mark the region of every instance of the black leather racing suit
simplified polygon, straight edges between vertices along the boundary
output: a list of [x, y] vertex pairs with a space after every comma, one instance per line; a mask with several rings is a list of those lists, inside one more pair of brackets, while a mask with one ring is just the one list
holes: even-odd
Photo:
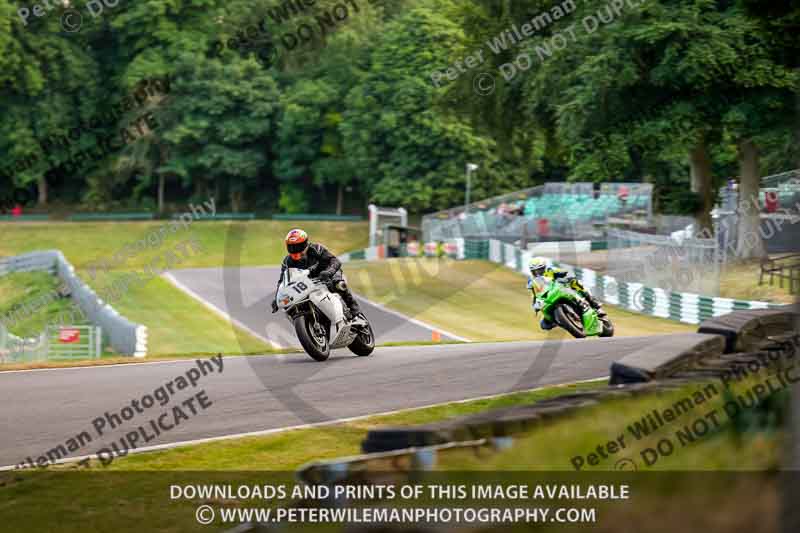
[[295, 261], [288, 255], [284, 258], [278, 283], [279, 288], [288, 268], [310, 269], [311, 278], [328, 278], [332, 281], [328, 285], [329, 289], [341, 295], [353, 318], [360, 312], [359, 306], [345, 282], [341, 269], [341, 263], [335, 255], [322, 245], [317, 243], [310, 243], [306, 252], [300, 260]]

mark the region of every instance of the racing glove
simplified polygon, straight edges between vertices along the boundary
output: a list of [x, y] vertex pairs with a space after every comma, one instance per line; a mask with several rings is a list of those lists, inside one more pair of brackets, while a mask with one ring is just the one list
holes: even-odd
[[272, 312], [273, 314], [277, 312], [279, 308], [277, 301], [273, 300], [272, 303]]
[[333, 276], [329, 271], [325, 270], [322, 270], [318, 275], [318, 279], [326, 284], [330, 282]]

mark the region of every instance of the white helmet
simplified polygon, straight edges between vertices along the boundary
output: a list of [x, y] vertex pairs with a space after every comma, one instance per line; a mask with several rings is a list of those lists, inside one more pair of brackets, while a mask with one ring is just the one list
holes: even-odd
[[533, 277], [541, 276], [544, 272], [548, 265], [548, 260], [543, 257], [533, 257], [529, 262], [528, 267], [530, 272]]

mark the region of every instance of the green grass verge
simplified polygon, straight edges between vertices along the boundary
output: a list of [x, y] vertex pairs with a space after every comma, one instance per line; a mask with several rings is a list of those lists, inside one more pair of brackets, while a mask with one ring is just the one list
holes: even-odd
[[275, 351], [270, 345], [242, 330], [208, 309], [199, 302], [174, 286], [163, 277], [153, 279], [144, 285], [133, 287], [113, 305], [123, 315], [135, 322], [148, 326], [148, 337], [149, 355], [190, 354], [218, 354], [267, 353]]
[[[718, 381], [716, 394], [700, 383], [665, 392], [604, 402], [579, 410], [572, 415], [547, 421], [529, 433], [518, 435], [510, 448], [499, 452], [486, 445], [480, 449], [454, 450], [439, 454], [436, 469], [442, 472], [484, 472], [486, 476], [503, 471], [507, 479], [519, 472], [513, 479], [524, 482], [533, 477], [537, 483], [559, 483], [629, 484], [631, 497], [623, 501], [574, 502], [569, 505], [596, 507], [598, 520], [590, 530], [610, 533], [619, 530], [667, 533], [678, 531], [778, 531], [781, 491], [794, 490], [789, 481], [781, 482], [778, 470], [785, 456], [788, 392], [785, 388], [755, 409], [742, 409], [737, 413], [724, 407], [756, 384], [756, 379], [734, 385], [731, 394], [726, 394]], [[679, 415], [646, 435], [628, 429], [655, 410], [663, 414], [666, 408]], [[694, 406], [691, 410], [678, 411], [675, 406], [691, 396]], [[543, 524], [541, 531], [562, 531], [565, 524]], [[700, 403], [695, 391], [704, 391], [705, 400]], [[619, 524], [632, 524], [632, 529], [619, 529]], [[578, 456], [584, 461], [577, 473]], [[510, 531], [527, 530], [519, 526]]]
[[756, 261], [750, 261], [726, 266], [721, 272], [720, 289], [720, 296], [730, 298], [790, 304], [796, 302], [797, 295], [792, 295], [788, 289], [788, 281], [784, 279], [784, 287], [779, 287], [779, 281], [776, 277], [772, 286], [767, 283], [769, 279], [766, 275], [764, 285], [759, 285], [760, 263]]
[[[276, 351], [272, 346], [240, 329], [208, 309], [163, 278], [157, 277], [138, 287], [133, 287], [112, 304], [117, 311], [134, 322], [145, 324], [148, 328], [148, 358], [226, 354], [262, 354]], [[43, 295], [50, 294], [56, 289], [57, 281], [52, 275], [42, 272], [28, 273], [14, 273], [0, 279], [0, 317], [16, 308], [23, 302], [31, 302]], [[64, 298], [55, 300], [37, 309], [18, 324], [10, 328], [13, 333], [20, 336], [37, 336], [47, 324], [60, 324], [63, 316], [71, 316], [72, 301]], [[107, 345], [102, 360], [49, 363], [43, 362], [14, 364], [10, 366], [3, 365], [3, 369], [41, 368], [53, 366], [70, 366], [86, 364], [106, 364], [110, 362], [136, 362], [141, 360], [128, 358], [124, 361]], [[78, 271], [79, 276], [87, 280], [86, 272]], [[111, 279], [122, 273], [117, 272], [110, 275]]]
[[[455, 452], [444, 457], [439, 464], [444, 470], [558, 470], [575, 471], [577, 465], [584, 471], [626, 470], [635, 468], [639, 471], [718, 471], [722, 470], [759, 471], [777, 469], [781, 460], [782, 424], [785, 420], [788, 391], [784, 389], [759, 408], [726, 411], [725, 406], [740, 395], [747, 399], [746, 391], [758, 381], [749, 380], [734, 385], [729, 392], [718, 381], [688, 385], [679, 389], [659, 392], [638, 397], [607, 401], [578, 411], [572, 416], [556, 419], [519, 438], [512, 448], [488, 458], [477, 459], [473, 453]], [[652, 413], [657, 410], [662, 416], [666, 408], [677, 414], [672, 420], [659, 423]], [[656, 454], [659, 442], [668, 439], [673, 447], [662, 444], [664, 453]], [[643, 420], [648, 414], [655, 423], [645, 426]], [[611, 454], [608, 447], [609, 442], [616, 443]], [[603, 448], [604, 458], [597, 450]], [[650, 432], [640, 431], [646, 426]]]
[[[321, 242], [338, 254], [368, 246], [368, 224], [363, 222], [277, 221], [256, 220], [252, 221], [194, 221], [187, 230], [181, 229], [174, 233], [167, 232], [165, 241], [157, 247], [148, 247], [119, 265], [119, 270], [140, 269], [155, 257], [187, 237], [191, 233], [197, 237], [205, 251], [201, 254], [193, 255], [188, 261], [181, 263], [180, 268], [200, 267], [278, 265], [285, 255], [284, 237], [291, 228], [302, 227], [308, 232], [312, 241]], [[143, 222], [98, 222], [76, 223], [61, 222], [35, 223], [16, 223], [3, 227], [3, 238], [0, 242], [0, 256], [11, 256], [38, 250], [60, 249], [77, 270], [104, 259], [109, 259], [127, 243], [134, 244], [162, 226], [172, 222], [164, 220]], [[237, 250], [241, 253], [226, 256], [226, 250]]]
[[[542, 331], [532, 310], [524, 276], [506, 268], [484, 261], [458, 261], [447, 259], [412, 259], [408, 258], [376, 262], [356, 262], [345, 265], [349, 284], [357, 293], [400, 312], [471, 340], [480, 341], [519, 340], [550, 340], [571, 338], [568, 333], [558, 328], [549, 332]], [[607, 306], [607, 310], [615, 326], [615, 336], [632, 336], [691, 332], [696, 330], [695, 326], [626, 311], [613, 306]]]
[[[54, 295], [58, 285], [58, 279], [46, 272], [19, 272], [0, 277], [0, 319], [19, 317], [12, 322], [8, 321], [8, 328], [11, 333], [21, 337], [31, 337], [38, 336], [47, 324], [58, 322], [59, 315], [68, 311], [71, 301], [67, 298], [59, 298]], [[27, 311], [23, 308], [23, 304], [29, 306]]]

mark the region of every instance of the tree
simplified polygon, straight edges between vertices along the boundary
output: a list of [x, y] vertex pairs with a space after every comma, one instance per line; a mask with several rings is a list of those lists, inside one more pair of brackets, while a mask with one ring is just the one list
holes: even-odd
[[465, 164], [472, 160], [481, 164], [482, 178], [476, 187], [476, 195], [488, 195], [519, 186], [518, 174], [500, 166], [493, 141], [477, 132], [465, 121], [436, 107], [437, 89], [430, 83], [429, 71], [447, 67], [449, 58], [462, 52], [463, 33], [455, 24], [431, 9], [422, 7], [411, 10], [387, 25], [380, 43], [372, 54], [370, 71], [365, 80], [350, 92], [341, 128], [344, 135], [344, 149], [369, 188], [372, 200], [389, 205], [403, 205], [413, 210], [449, 207], [463, 194]]
[[[528, 114], [531, 118], [552, 115], [561, 144], [570, 147], [570, 166], [575, 177], [613, 179], [632, 166], [639, 169], [640, 179], [668, 161], [675, 149], [682, 150], [690, 171], [692, 189], [701, 196], [702, 208], [698, 215], [698, 226], [708, 232], [711, 226], [710, 212], [715, 200], [714, 160], [712, 154], [722, 141], [723, 122], [730, 109], [732, 95], [752, 87], [752, 78], [760, 76], [759, 84], [770, 84], [761, 76], [767, 54], [761, 46], [753, 23], [736, 4], [698, 0], [687, 2], [664, 0], [646, 4], [636, 10], [627, 10], [617, 18], [608, 10], [614, 22], [598, 27], [594, 32], [573, 28], [574, 40], [560, 50], [553, 51], [552, 41], [539, 39], [527, 46], [526, 53], [542, 62], [539, 68], [523, 72], [512, 82], [524, 83]], [[580, 17], [599, 17], [596, 7], [584, 6], [570, 19], [573, 23]]]
[[[0, 125], [0, 153], [4, 154], [3, 162], [8, 185], [24, 187], [34, 183], [38, 190], [38, 205], [46, 206], [49, 199], [46, 173], [52, 166], [85, 140], [86, 128], [81, 127], [81, 122], [91, 108], [95, 92], [93, 80], [97, 77], [98, 68], [92, 53], [84, 48], [85, 41], [71, 39], [60, 32], [58, 16], [40, 18], [31, 15], [26, 24], [17, 13], [18, 4], [2, 1], [0, 5], [0, 81], [2, 85], [0, 109], [3, 119]], [[54, 70], [51, 65], [60, 65]]]
[[274, 136], [276, 115], [279, 107], [277, 83], [254, 59], [243, 60], [236, 57], [226, 64], [218, 60], [198, 62], [196, 57], [186, 53], [176, 68], [176, 81], [171, 91], [172, 102], [164, 115], [165, 124], [161, 136], [168, 150], [169, 160], [156, 170], [180, 176], [186, 185], [203, 183], [198, 178], [216, 180], [225, 185], [234, 212], [241, 207], [244, 192], [248, 186], [255, 184], [260, 173], [268, 169], [270, 146], [266, 141]]

